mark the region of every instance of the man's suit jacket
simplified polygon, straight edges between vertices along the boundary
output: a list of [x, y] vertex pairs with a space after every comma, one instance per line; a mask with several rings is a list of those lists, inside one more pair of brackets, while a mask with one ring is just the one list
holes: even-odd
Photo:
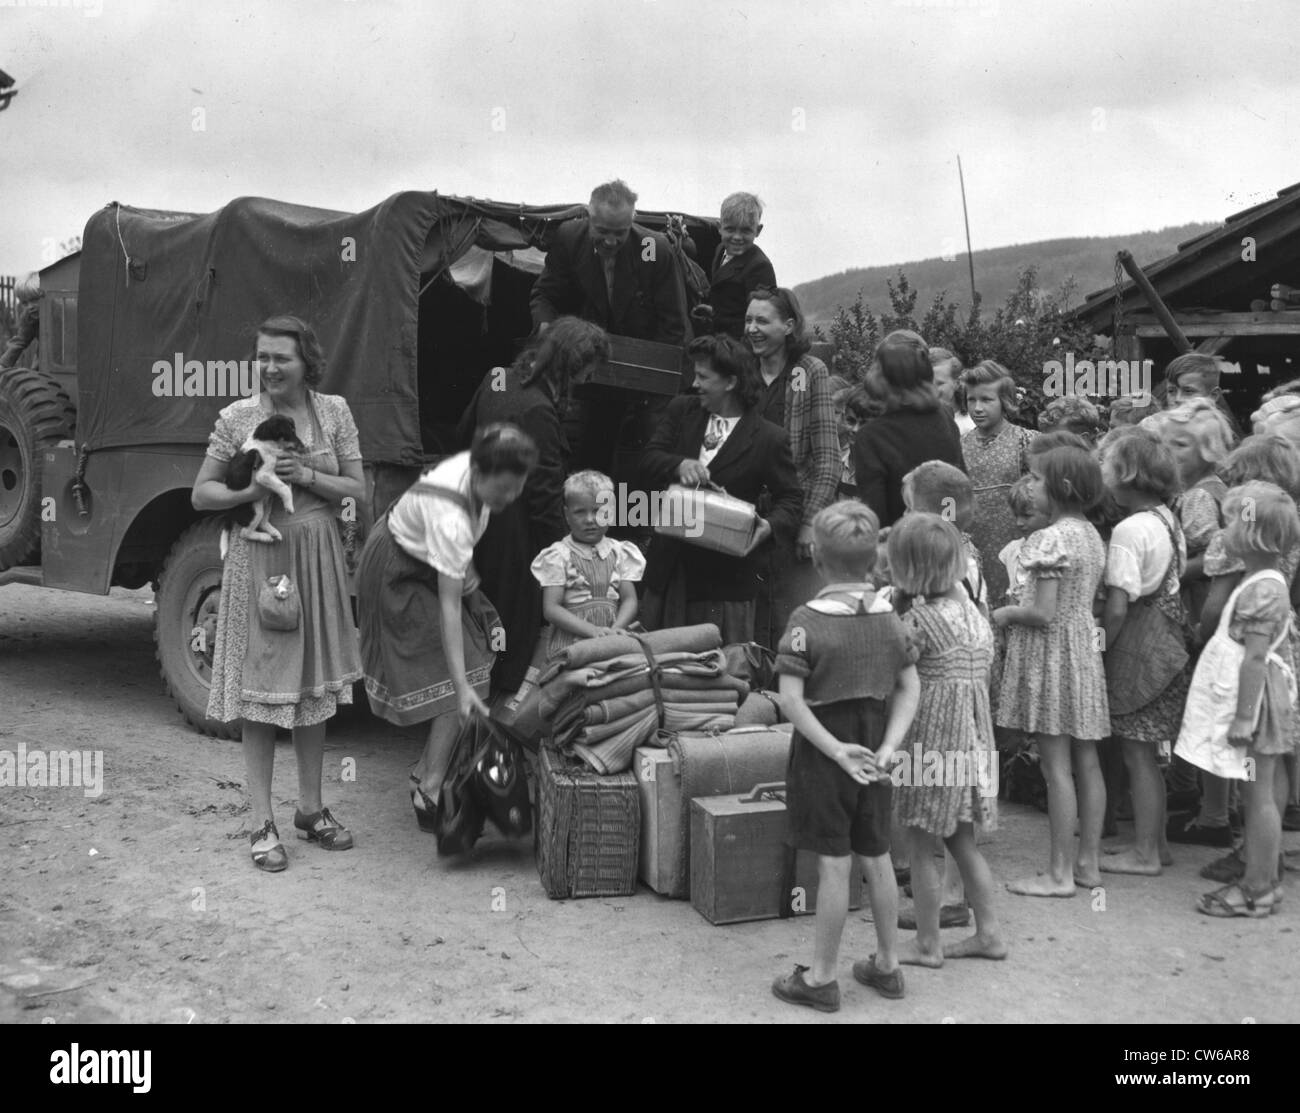
[[[758, 505], [763, 497], [762, 514], [771, 524], [776, 540], [791, 541], [797, 531], [801, 517], [803, 493], [794, 465], [786, 430], [747, 410], [708, 467], [711, 481], [735, 497]], [[686, 574], [686, 599], [718, 601], [755, 599], [761, 562], [757, 554], [735, 558], [659, 535], [652, 542], [644, 581], [646, 587], [663, 592], [680, 562]], [[710, 416], [696, 395], [682, 395], [669, 402], [665, 415], [641, 457], [642, 479], [650, 490], [662, 490], [678, 480], [678, 467], [684, 459], [698, 459]]]
[[548, 251], [545, 268], [533, 286], [530, 303], [535, 326], [563, 315], [575, 315], [599, 325], [612, 334], [681, 345], [689, 336], [684, 280], [668, 239], [635, 223], [616, 257], [613, 300], [609, 298], [602, 262], [595, 251], [587, 217], [563, 223]]
[[710, 270], [711, 282], [709, 300], [714, 312], [713, 323], [714, 331], [728, 333], [737, 338], [742, 338], [745, 315], [752, 291], [759, 287], [775, 288], [776, 280], [772, 263], [760, 247], [754, 246], [742, 256], [725, 261], [725, 248], [720, 245], [716, 250]]

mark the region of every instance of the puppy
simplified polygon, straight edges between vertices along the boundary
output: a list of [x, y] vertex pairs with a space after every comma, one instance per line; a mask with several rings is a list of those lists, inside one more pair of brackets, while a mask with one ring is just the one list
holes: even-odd
[[263, 499], [235, 510], [232, 516], [236, 524], [244, 520], [240, 533], [246, 540], [267, 543], [281, 540], [283, 535], [270, 523], [271, 495], [278, 496], [288, 513], [295, 511], [291, 489], [275, 472], [277, 461], [286, 455], [305, 452], [305, 447], [297, 435], [292, 418], [276, 414], [259, 424], [228, 466], [225, 482], [230, 490], [245, 490], [254, 480], [269, 492]]

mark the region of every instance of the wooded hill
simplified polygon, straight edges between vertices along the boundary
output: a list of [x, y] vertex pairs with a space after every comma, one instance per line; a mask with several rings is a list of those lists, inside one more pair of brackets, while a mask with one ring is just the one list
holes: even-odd
[[[1146, 265], [1175, 252], [1178, 244], [1219, 226], [1213, 223], [1194, 223], [1126, 235], [1048, 240], [975, 251], [974, 256], [976, 286], [986, 308], [1001, 306], [1016, 285], [1018, 273], [1031, 264], [1037, 268], [1038, 288], [1055, 292], [1071, 277], [1076, 281], [1070, 304], [1076, 307], [1085, 295], [1114, 282], [1114, 256], [1119, 249], [1130, 250], [1140, 264]], [[861, 289], [869, 306], [888, 307], [886, 282], [902, 270], [918, 293], [918, 314], [928, 307], [936, 294], [946, 289], [950, 300], [965, 308], [970, 302], [968, 262], [964, 251], [951, 261], [933, 258], [884, 266], [854, 268], [794, 287], [809, 320], [824, 327], [834, 316], [837, 307], [851, 305]]]

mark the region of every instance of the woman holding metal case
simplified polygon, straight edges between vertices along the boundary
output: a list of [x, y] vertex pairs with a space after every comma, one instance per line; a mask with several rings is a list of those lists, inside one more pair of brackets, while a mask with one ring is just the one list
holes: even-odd
[[749, 642], [754, 638], [755, 600], [759, 591], [763, 549], [773, 541], [791, 544], [800, 522], [803, 494], [785, 430], [761, 417], [758, 407], [762, 385], [755, 356], [737, 340], [722, 334], [695, 339], [688, 349], [695, 362], [696, 395], [683, 395], [673, 399], [642, 457], [640, 470], [648, 488], [663, 489], [673, 482], [691, 486], [709, 483], [725, 489], [728, 494], [749, 503], [769, 502], [771, 509], [759, 521], [749, 549], [741, 557], [708, 550], [673, 537], [656, 536], [651, 545], [644, 582], [646, 593], [641, 610], [642, 621], [651, 629], [711, 622], [720, 628], [724, 643]]

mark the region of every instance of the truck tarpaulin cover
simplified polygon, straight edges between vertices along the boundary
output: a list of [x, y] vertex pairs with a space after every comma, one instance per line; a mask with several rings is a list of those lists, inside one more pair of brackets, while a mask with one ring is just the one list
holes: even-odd
[[580, 206], [537, 208], [447, 197], [427, 192], [403, 192], [358, 215], [252, 198], [236, 199], [215, 213], [198, 216], [109, 205], [91, 218], [85, 229], [79, 292], [79, 380], [78, 441], [92, 450], [147, 444], [206, 444], [218, 412], [240, 395], [174, 397], [174, 383], [155, 371], [157, 364], [246, 362], [252, 371], [256, 325], [275, 313], [297, 314], [315, 325], [328, 360], [320, 391], [344, 396], [355, 416], [366, 461], [409, 465], [422, 463], [418, 407], [417, 326], [420, 287], [446, 270], [473, 245], [498, 252], [545, 245], [558, 222], [584, 213]]

